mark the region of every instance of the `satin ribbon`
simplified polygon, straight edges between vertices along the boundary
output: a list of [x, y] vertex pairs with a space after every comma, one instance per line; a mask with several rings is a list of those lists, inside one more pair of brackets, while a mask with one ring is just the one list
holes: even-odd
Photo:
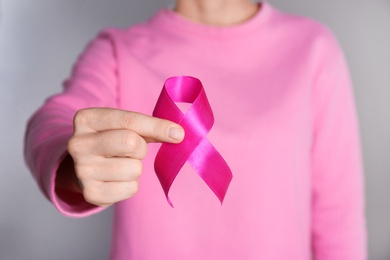
[[[163, 143], [160, 148], [156, 156], [154, 167], [167, 199], [168, 203], [173, 207], [173, 205], [168, 195], [171, 186], [180, 170], [187, 161], [215, 194], [222, 203], [232, 178], [232, 173], [228, 165], [212, 144], [207, 140], [206, 136], [210, 130], [214, 122], [214, 117], [210, 106], [201, 82], [197, 78], [186, 76], [180, 76], [167, 79], [158, 100], [155, 108], [153, 112], [153, 116], [169, 120], [179, 124], [185, 129], [185, 136], [182, 142], [178, 144]], [[191, 104], [185, 115], [174, 102], [182, 102]]]

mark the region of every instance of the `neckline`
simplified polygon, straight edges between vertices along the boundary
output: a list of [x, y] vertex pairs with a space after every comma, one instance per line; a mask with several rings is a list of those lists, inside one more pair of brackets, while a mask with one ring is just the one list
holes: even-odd
[[162, 9], [149, 21], [152, 26], [165, 31], [169, 31], [175, 34], [179, 34], [196, 37], [200, 36], [210, 38], [225, 38], [241, 36], [250, 32], [262, 25], [269, 15], [270, 15], [272, 8], [266, 1], [258, 3], [260, 6], [258, 12], [248, 20], [238, 24], [226, 26], [209, 25], [196, 22], [189, 19], [177, 13], [171, 9], [167, 8]]

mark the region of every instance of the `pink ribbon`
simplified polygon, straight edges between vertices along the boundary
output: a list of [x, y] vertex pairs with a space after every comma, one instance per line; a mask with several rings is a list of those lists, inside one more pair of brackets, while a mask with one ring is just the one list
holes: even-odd
[[[210, 142], [206, 138], [207, 133], [209, 132], [214, 122], [214, 117], [201, 82], [197, 78], [186, 76], [180, 76], [167, 79], [158, 100], [155, 108], [153, 112], [153, 116], [169, 120], [179, 124], [185, 129], [185, 136], [182, 142], [178, 144], [163, 143], [160, 148], [155, 159], [154, 167], [169, 204], [173, 207], [168, 195], [171, 186], [178, 173], [185, 163], [187, 161], [215, 194], [222, 203], [232, 178], [232, 173], [226, 162]], [[180, 102], [191, 103], [191, 105], [185, 114], [178, 108], [175, 102]]]

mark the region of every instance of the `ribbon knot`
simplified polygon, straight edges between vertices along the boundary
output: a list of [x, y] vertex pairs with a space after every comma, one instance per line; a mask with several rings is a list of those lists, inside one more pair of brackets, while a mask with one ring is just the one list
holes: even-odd
[[[185, 136], [182, 142], [178, 144], [163, 143], [160, 148], [156, 156], [154, 165], [155, 171], [161, 184], [169, 204], [173, 207], [168, 195], [171, 186], [178, 173], [185, 163], [187, 161], [215, 194], [222, 203], [232, 178], [232, 173], [226, 162], [212, 144], [207, 140], [206, 136], [210, 130], [214, 122], [214, 117], [210, 106], [201, 82], [197, 78], [186, 76], [180, 76], [167, 79], [164, 85], [153, 112], [153, 116], [169, 120], [179, 124], [185, 129]], [[192, 104], [184, 114], [174, 102], [183, 102]]]

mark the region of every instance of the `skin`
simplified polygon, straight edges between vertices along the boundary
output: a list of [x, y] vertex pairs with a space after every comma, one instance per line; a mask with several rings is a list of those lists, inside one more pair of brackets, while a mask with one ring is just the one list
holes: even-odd
[[177, 0], [176, 2], [175, 11], [187, 18], [196, 22], [205, 24], [210, 25], [223, 26], [227, 26], [241, 23], [249, 19], [256, 14], [259, 8], [259, 5], [248, 0]]
[[[177, 143], [181, 142], [185, 134], [183, 129], [175, 123], [134, 112], [108, 108], [91, 108], [78, 111], [74, 118], [74, 132], [68, 143], [68, 150], [69, 154], [60, 165], [57, 174], [56, 187], [60, 189], [83, 194], [86, 201], [97, 206], [106, 207], [118, 202], [132, 197], [138, 190], [138, 179], [142, 173], [142, 159], [147, 155], [147, 142], [162, 142]], [[227, 26], [241, 23], [251, 18], [258, 10], [259, 6], [248, 0], [176, 0], [175, 11], [187, 18], [196, 22], [216, 26]]]

